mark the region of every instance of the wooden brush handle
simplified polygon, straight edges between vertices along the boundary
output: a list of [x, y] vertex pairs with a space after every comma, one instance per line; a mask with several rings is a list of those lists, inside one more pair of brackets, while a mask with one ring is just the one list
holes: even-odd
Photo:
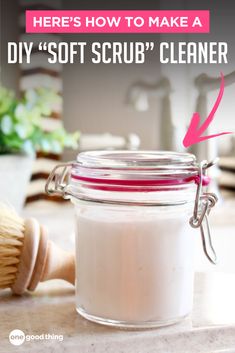
[[34, 272], [35, 265], [37, 261], [38, 256], [38, 252], [40, 241], [40, 227], [38, 223], [35, 219], [29, 219], [25, 221], [25, 231], [24, 235], [23, 246], [21, 249], [21, 254], [19, 259], [20, 261], [18, 267], [18, 271], [16, 279], [14, 283], [11, 287], [13, 293], [18, 294], [23, 294], [29, 286], [32, 276]]
[[22, 294], [26, 289], [33, 290], [37, 287], [38, 283], [44, 281], [51, 279], [62, 279], [74, 284], [75, 280], [75, 260], [74, 255], [63, 250], [58, 247], [52, 242], [48, 240], [47, 229], [39, 224], [35, 219], [29, 219], [25, 221], [25, 234], [23, 248], [21, 254], [17, 277], [15, 282], [11, 288], [14, 293], [18, 294]]
[[42, 274], [45, 261], [47, 253], [48, 241], [48, 233], [46, 228], [39, 225], [40, 229], [40, 240], [39, 245], [37, 258], [32, 276], [29, 285], [26, 289], [33, 291], [37, 286], [41, 279]]
[[44, 281], [52, 279], [62, 279], [74, 284], [75, 280], [75, 263], [74, 254], [65, 251], [59, 248], [56, 244], [51, 241], [48, 241], [48, 244], [46, 256], [40, 281]]

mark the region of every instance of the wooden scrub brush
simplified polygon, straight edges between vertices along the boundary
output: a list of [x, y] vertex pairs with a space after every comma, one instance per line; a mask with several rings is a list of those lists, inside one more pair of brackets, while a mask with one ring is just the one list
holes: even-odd
[[63, 279], [73, 284], [75, 280], [75, 262], [74, 255], [60, 249], [52, 242], [48, 238], [46, 227], [40, 225], [36, 219], [32, 218], [25, 220], [19, 217], [13, 209], [9, 208], [4, 205], [0, 205], [0, 288], [11, 288], [12, 292], [16, 294], [21, 294], [28, 290], [33, 291], [39, 282], [45, 281], [51, 279]]

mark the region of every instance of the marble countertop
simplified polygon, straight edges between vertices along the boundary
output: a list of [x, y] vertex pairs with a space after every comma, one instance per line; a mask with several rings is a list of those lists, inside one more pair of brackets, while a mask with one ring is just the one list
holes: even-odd
[[[106, 352], [125, 353], [166, 353], [171, 352], [178, 353], [235, 353], [235, 279], [234, 248], [231, 243], [235, 240], [235, 202], [234, 197], [221, 206], [212, 218], [212, 222], [217, 240], [226, 233], [225, 242], [230, 237], [228, 246], [224, 250], [231, 249], [230, 263], [226, 260], [218, 269], [204, 272], [197, 272], [195, 278], [194, 307], [192, 314], [179, 324], [157, 329], [141, 330], [123, 330], [106, 327], [89, 322], [78, 315], [75, 309], [74, 290], [73, 286], [63, 281], [55, 280], [40, 284], [35, 292], [27, 293], [22, 296], [13, 296], [9, 290], [0, 291], [0, 353], [15, 352], [38, 352], [102, 353]], [[40, 202], [35, 205], [28, 206], [24, 211], [23, 216], [31, 215], [36, 217], [49, 228], [52, 239], [65, 248], [69, 249], [73, 248], [73, 212], [70, 205], [49, 205]], [[20, 329], [27, 335], [27, 339], [21, 346], [13, 346], [9, 341], [9, 333], [15, 329]], [[204, 269], [203, 262], [196, 267]], [[36, 334], [39, 338], [44, 336], [44, 340], [35, 338]], [[34, 339], [29, 339], [29, 335], [34, 335]]]
[[[7, 289], [1, 294], [0, 317], [0, 352], [4, 353], [11, 352], [30, 352], [38, 353], [51, 352], [101, 353], [105, 352], [126, 353], [133, 352], [138, 353], [165, 352], [184, 353], [191, 352], [210, 353], [214, 352], [229, 353], [235, 352], [235, 275], [214, 273], [209, 274], [197, 273], [195, 283], [194, 309], [192, 315], [180, 323], [163, 328], [144, 330], [122, 330], [105, 327], [89, 322], [78, 315], [75, 309], [73, 287], [61, 281], [56, 281], [41, 284], [34, 293], [26, 293], [22, 297], [12, 296]], [[8, 336], [13, 329], [20, 329], [27, 335], [63, 335], [63, 341], [55, 339], [25, 341], [21, 346], [14, 346], [9, 343]]]

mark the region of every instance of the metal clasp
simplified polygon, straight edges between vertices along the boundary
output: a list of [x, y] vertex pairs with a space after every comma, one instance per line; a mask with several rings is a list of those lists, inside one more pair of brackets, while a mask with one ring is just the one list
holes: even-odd
[[195, 202], [193, 214], [189, 221], [190, 225], [194, 228], [200, 227], [203, 249], [206, 256], [211, 263], [216, 264], [217, 262], [217, 257], [212, 241], [208, 217], [212, 207], [214, 207], [217, 201], [218, 201], [217, 196], [213, 193], [202, 193], [202, 189], [203, 175], [204, 177], [207, 169], [216, 163], [216, 160], [211, 162], [202, 161], [199, 166], [199, 181], [197, 187]]
[[61, 196], [65, 199], [69, 198], [69, 196], [67, 192], [67, 187], [69, 184], [69, 179], [70, 171], [72, 167], [72, 163], [70, 161], [69, 163], [65, 163], [58, 165], [53, 169], [48, 178], [45, 187], [45, 192], [49, 195], [56, 195]]

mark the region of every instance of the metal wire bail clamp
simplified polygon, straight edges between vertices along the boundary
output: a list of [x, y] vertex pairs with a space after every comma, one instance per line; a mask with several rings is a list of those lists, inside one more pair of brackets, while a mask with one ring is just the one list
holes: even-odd
[[215, 205], [218, 200], [216, 195], [213, 193], [203, 193], [202, 188], [203, 176], [205, 176], [207, 169], [215, 164], [216, 160], [209, 163], [205, 160], [200, 163], [199, 168], [199, 181], [197, 187], [196, 195], [193, 214], [189, 221], [190, 225], [194, 228], [200, 228], [201, 237], [202, 241], [203, 249], [205, 255], [212, 264], [217, 264], [217, 257], [212, 241], [210, 228], [208, 218], [211, 208]]

